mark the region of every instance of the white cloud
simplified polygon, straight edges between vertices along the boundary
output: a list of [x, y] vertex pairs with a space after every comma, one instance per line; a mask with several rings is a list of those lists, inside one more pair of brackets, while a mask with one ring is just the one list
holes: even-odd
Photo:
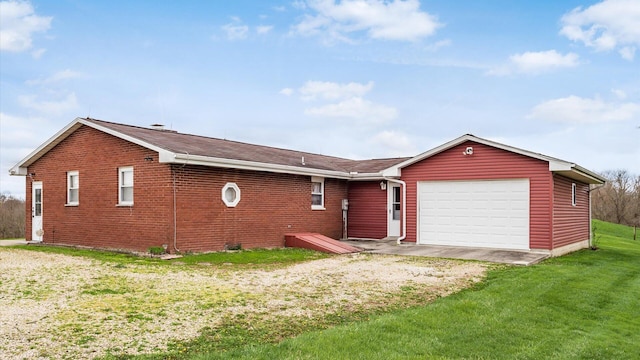
[[359, 97], [353, 97], [337, 103], [329, 104], [322, 106], [305, 109], [304, 113], [307, 115], [325, 117], [348, 118], [361, 120], [367, 123], [384, 123], [397, 117], [397, 111], [395, 108], [377, 104]]
[[3, 147], [9, 144], [11, 148], [17, 146], [21, 143], [29, 143], [33, 142], [33, 133], [36, 127], [42, 122], [42, 118], [22, 117], [16, 116], [1, 112], [0, 113], [0, 122], [2, 125], [2, 132], [0, 132], [0, 137], [2, 140]]
[[380, 147], [384, 150], [385, 156], [391, 157], [414, 156], [418, 151], [415, 145], [408, 135], [402, 132], [386, 130], [375, 135], [371, 140], [374, 146]]
[[340, 84], [332, 82], [312, 81], [308, 81], [298, 90], [303, 100], [307, 101], [319, 98], [329, 100], [345, 99], [355, 97], [361, 97], [370, 91], [375, 84], [371, 81], [366, 84], [352, 82], [345, 84]]
[[298, 3], [296, 7], [305, 10], [313, 11], [313, 15], [306, 14], [303, 20], [293, 26], [292, 33], [306, 35], [316, 35], [321, 34], [332, 40], [350, 42], [348, 35], [364, 31], [370, 39], [409, 41], [415, 41], [433, 34], [442, 24], [438, 22], [436, 17], [420, 10], [420, 4], [418, 0], [393, 0], [389, 1], [381, 0], [345, 0], [338, 2], [331, 0], [310, 0], [305, 3]]
[[32, 85], [49, 84], [71, 79], [84, 77], [82, 73], [68, 69], [66, 69], [61, 71], [57, 72], [46, 78], [35, 79], [26, 81], [27, 85]]
[[[609, 51], [621, 47], [640, 45], [640, 3], [636, 0], [606, 0], [585, 8], [579, 7], [564, 15], [561, 19], [562, 25], [561, 34], [576, 42], [582, 42], [585, 46], [594, 48], [598, 51]], [[632, 60], [631, 49], [620, 52], [626, 60]]]
[[32, 5], [28, 2], [10, 0], [12, 1], [0, 1], [0, 51], [20, 52], [28, 50], [32, 47], [32, 37], [33, 33], [47, 31], [50, 27], [52, 17], [45, 17], [36, 15]]
[[435, 52], [439, 50], [440, 48], [445, 47], [451, 46], [452, 42], [450, 39], [444, 39], [428, 45], [424, 49], [430, 52]]
[[38, 59], [42, 57], [42, 56], [46, 51], [46, 49], [42, 48], [38, 49], [37, 49], [31, 52], [31, 54], [34, 59]]
[[534, 52], [527, 52], [520, 54], [510, 55], [508, 64], [492, 69], [486, 73], [489, 75], [503, 76], [514, 73], [537, 74], [553, 70], [553, 69], [575, 67], [579, 65], [579, 56], [574, 53], [561, 54], [554, 50]]
[[19, 96], [18, 101], [21, 106], [31, 109], [33, 109], [45, 114], [61, 114], [67, 111], [72, 110], [78, 107], [77, 98], [74, 92], [71, 92], [64, 97], [58, 100], [39, 100], [35, 95], [23, 96]]
[[[367, 83], [359, 83], [355, 82], [345, 83], [341, 83], [317, 81], [308, 81], [297, 90], [302, 101], [309, 102], [320, 102], [320, 105], [309, 107], [304, 110], [305, 115], [317, 117], [338, 118], [353, 119], [362, 124], [377, 124], [389, 121], [397, 117], [397, 109], [385, 105], [377, 104], [363, 97], [371, 90], [375, 84], [371, 81]], [[285, 88], [280, 91], [280, 93], [288, 96], [297, 91], [290, 88]]]
[[294, 90], [290, 88], [283, 88], [279, 93], [284, 95], [289, 96], [293, 94], [294, 92]]
[[573, 95], [568, 97], [555, 99], [544, 102], [534, 107], [528, 117], [542, 120], [580, 124], [587, 123], [595, 123], [630, 120], [637, 116], [640, 116], [640, 104], [631, 102], [622, 103], [618, 102], [606, 102], [598, 98], [583, 98]]
[[261, 35], [263, 35], [269, 33], [273, 28], [273, 26], [269, 26], [264, 25], [260, 26], [257, 26], [256, 28], [256, 32]]
[[625, 46], [619, 50], [619, 53], [623, 59], [630, 61], [633, 61], [635, 57], [636, 48], [632, 46]]
[[235, 19], [237, 22], [226, 24], [220, 28], [226, 33], [227, 39], [232, 41], [245, 39], [247, 36], [249, 31], [249, 27], [245, 25], [238, 24], [239, 19]]
[[627, 95], [625, 91], [618, 89], [611, 89], [612, 93], [616, 95], [619, 99], [623, 100], [627, 98]]
[[565, 55], [560, 54], [554, 50], [548, 50], [550, 51], [534, 52], [526, 52], [522, 54], [517, 54], [510, 56], [510, 61], [517, 66], [519, 70], [526, 73], [543, 71], [551, 68], [566, 67], [574, 67], [578, 65], [578, 55], [573, 53], [569, 53]]

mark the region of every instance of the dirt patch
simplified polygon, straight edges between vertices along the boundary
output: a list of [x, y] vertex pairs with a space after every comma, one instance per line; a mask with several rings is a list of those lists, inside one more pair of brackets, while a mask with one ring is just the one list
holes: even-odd
[[0, 351], [6, 359], [34, 359], [91, 358], [107, 354], [138, 354], [165, 351], [169, 342], [194, 339], [204, 327], [215, 328], [231, 315], [265, 322], [273, 318], [319, 317], [347, 309], [368, 310], [390, 306], [407, 291], [412, 292], [416, 301], [425, 303], [436, 297], [448, 295], [482, 279], [487, 268], [482, 263], [363, 254], [340, 256], [298, 264], [275, 270], [237, 270], [232, 266], [181, 266], [121, 265], [68, 256], [13, 249], [0, 249]]

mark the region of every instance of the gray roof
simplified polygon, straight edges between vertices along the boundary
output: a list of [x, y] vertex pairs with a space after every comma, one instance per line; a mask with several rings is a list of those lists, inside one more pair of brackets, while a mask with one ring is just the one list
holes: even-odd
[[413, 157], [360, 160], [355, 160], [285, 149], [201, 136], [180, 133], [170, 130], [154, 129], [121, 124], [88, 118], [77, 118], [8, 171], [12, 175], [27, 175], [27, 167], [57, 145], [72, 133], [82, 126], [88, 126], [158, 152], [160, 162], [166, 163], [199, 165], [315, 176], [331, 177], [345, 179], [364, 180], [401, 177], [401, 169], [468, 141], [472, 141], [544, 161], [549, 164], [549, 171], [580, 181], [591, 184], [600, 184], [606, 181], [603, 177], [576, 164], [537, 153], [517, 148], [467, 134]]
[[[121, 124], [89, 118], [83, 120], [129, 136], [171, 152], [176, 153], [209, 157], [298, 167], [303, 166], [307, 168], [342, 172], [377, 173], [389, 167], [405, 161], [410, 158], [398, 158], [359, 160], [354, 160], [299, 151], [245, 143], [223, 139], [181, 133], [171, 130], [162, 130]], [[301, 164], [304, 156], [304, 165]]]

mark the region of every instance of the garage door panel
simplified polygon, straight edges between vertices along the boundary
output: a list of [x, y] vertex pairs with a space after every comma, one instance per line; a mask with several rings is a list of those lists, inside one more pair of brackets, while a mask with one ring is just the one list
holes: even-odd
[[418, 183], [419, 209], [419, 243], [426, 244], [523, 249], [529, 249], [529, 179], [507, 179], [503, 180], [471, 181], [432, 181]]

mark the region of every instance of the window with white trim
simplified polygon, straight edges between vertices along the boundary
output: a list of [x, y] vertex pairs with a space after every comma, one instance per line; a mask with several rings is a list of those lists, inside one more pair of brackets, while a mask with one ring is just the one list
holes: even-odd
[[238, 204], [240, 200], [241, 194], [240, 190], [236, 183], [227, 183], [222, 189], [222, 199], [227, 207], [234, 207]]
[[133, 205], [133, 188], [134, 184], [133, 167], [121, 167], [119, 169], [118, 200], [119, 198], [118, 205]]
[[572, 183], [572, 206], [576, 206], [577, 202], [576, 188], [576, 184], [574, 183]]
[[324, 210], [324, 178], [318, 177], [312, 177], [311, 180], [312, 187], [311, 194], [311, 204], [313, 210]]
[[67, 173], [67, 201], [66, 205], [79, 205], [79, 171], [71, 171]]

